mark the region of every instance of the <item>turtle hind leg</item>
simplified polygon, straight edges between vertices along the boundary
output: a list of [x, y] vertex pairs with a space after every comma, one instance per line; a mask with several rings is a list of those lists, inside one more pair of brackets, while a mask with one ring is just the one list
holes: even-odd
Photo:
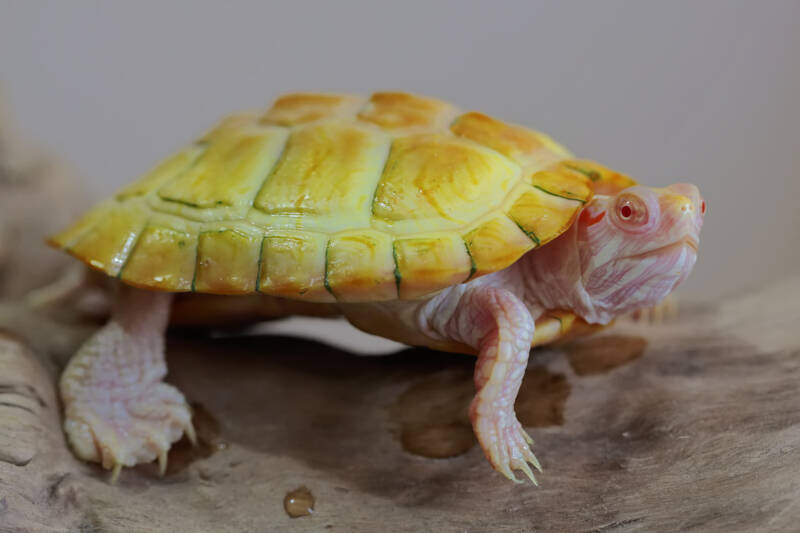
[[169, 316], [171, 298], [169, 294], [144, 291], [121, 286], [110, 321], [85, 342], [68, 364], [60, 379], [60, 390], [65, 409], [65, 432], [74, 451], [82, 459], [101, 463], [104, 468], [113, 469], [112, 482], [122, 468], [158, 459], [161, 471], [165, 471], [168, 448], [185, 433], [194, 441], [190, 409], [182, 394], [174, 387], [162, 381], [167, 372], [164, 354], [164, 335]]
[[452, 340], [472, 346], [479, 352], [474, 377], [476, 393], [470, 407], [470, 416], [475, 434], [488, 459], [494, 468], [512, 481], [521, 482], [514, 474], [514, 470], [520, 470], [535, 484], [538, 484], [529, 464], [541, 471], [540, 465], [529, 446], [533, 442], [522, 427], [514, 411], [515, 400], [526, 369], [535, 327], [533, 318], [522, 301], [508, 290], [489, 287], [478, 287], [463, 293], [451, 317], [445, 320], [439, 333]]
[[639, 309], [628, 314], [625, 318], [630, 321], [639, 323], [650, 324], [658, 324], [674, 320], [678, 315], [678, 298], [673, 294], [669, 294], [660, 302], [653, 306]]

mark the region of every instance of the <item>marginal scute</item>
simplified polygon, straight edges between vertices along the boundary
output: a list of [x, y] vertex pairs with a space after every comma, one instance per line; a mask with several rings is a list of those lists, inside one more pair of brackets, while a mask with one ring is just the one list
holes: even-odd
[[111, 276], [116, 276], [124, 264], [145, 225], [150, 213], [148, 209], [140, 202], [131, 201], [117, 207], [110, 209], [74, 244], [68, 250], [71, 254], [85, 262], [94, 269], [102, 271]]
[[197, 234], [193, 232], [186, 232], [167, 227], [148, 225], [141, 234], [120, 275], [121, 280], [134, 286], [177, 292], [191, 291], [194, 274], [197, 244]]
[[230, 230], [206, 231], [199, 234], [197, 266], [193, 290], [204, 293], [225, 294], [247, 294], [255, 291], [258, 275], [259, 258], [261, 253], [262, 236], [241, 231]]
[[92, 208], [74, 223], [63, 231], [57, 234], [50, 236], [46, 241], [52, 246], [67, 249], [71, 247], [92, 228], [107, 217], [117, 207], [117, 203], [112, 201], [106, 201]]
[[636, 185], [636, 181], [625, 175], [610, 169], [592, 161], [572, 159], [570, 160], [562, 161], [558, 167], [566, 173], [577, 174], [590, 180], [592, 189], [595, 194], [601, 194], [614, 195], [626, 188]]
[[394, 252], [397, 265], [397, 281], [399, 288], [399, 298], [404, 299], [412, 299], [420, 297], [442, 288], [463, 282], [470, 276], [472, 264], [464, 242], [457, 234], [444, 234], [436, 236], [399, 239], [394, 242]]
[[313, 93], [294, 93], [279, 97], [261, 119], [261, 123], [289, 126], [305, 123], [339, 115], [344, 115], [349, 112], [353, 112], [362, 104], [363, 99], [348, 95]]
[[159, 195], [161, 199], [200, 208], [210, 208], [222, 206], [242, 208], [249, 208], [257, 191], [280, 156], [288, 134], [286, 129], [268, 126], [244, 126], [237, 128], [227, 127], [224, 123], [216, 132], [212, 132], [208, 137], [212, 140], [205, 152], [190, 169], [168, 182], [159, 189]]
[[505, 123], [478, 112], [470, 112], [462, 115], [455, 120], [450, 129], [455, 135], [466, 138], [485, 145], [513, 159], [523, 165], [535, 163], [543, 166], [570, 156], [568, 151], [545, 134], [537, 132], [518, 126]]
[[463, 224], [472, 220], [476, 214], [486, 212], [503, 199], [518, 178], [519, 168], [505, 157], [470, 142], [439, 134], [429, 135], [417, 135], [399, 138], [393, 143], [382, 179], [378, 186], [373, 204], [373, 216], [389, 221], [400, 221], [413, 219], [432, 220], [444, 219]]
[[303, 231], [288, 231], [269, 235], [264, 238], [261, 252], [258, 291], [275, 296], [316, 301], [334, 301], [333, 296], [329, 294], [325, 287], [325, 267], [326, 247], [328, 240], [327, 235]]
[[463, 237], [470, 255], [473, 262], [474, 276], [480, 276], [503, 269], [515, 262], [526, 252], [535, 247], [535, 242], [518, 227], [515, 223], [505, 216], [500, 215], [478, 224], [475, 228], [468, 231]]
[[551, 194], [527, 184], [519, 184], [509, 197], [505, 210], [506, 214], [539, 245], [545, 244], [565, 231], [572, 223], [583, 204], [576, 200], [568, 199]]
[[327, 260], [326, 279], [327, 287], [340, 302], [396, 299], [397, 293], [394, 262], [391, 237], [383, 232], [368, 230], [359, 230], [337, 234], [331, 238], [327, 248]]
[[227, 116], [222, 119], [197, 140], [196, 144], [203, 146], [213, 144], [219, 140], [230, 136], [238, 131], [257, 125], [257, 114], [250, 112], [241, 112]]
[[256, 197], [254, 207], [268, 214], [298, 216], [306, 215], [333, 215], [347, 219], [350, 227], [369, 225], [371, 202], [389, 150], [390, 140], [388, 135], [364, 127], [334, 121], [295, 130], [290, 137], [282, 158]]
[[387, 129], [425, 127], [429, 128], [444, 125], [453, 113], [454, 109], [450, 104], [437, 100], [400, 92], [378, 92], [373, 94], [363, 110], [358, 115], [359, 119], [376, 124]]
[[571, 200], [574, 200], [584, 204], [592, 197], [593, 192], [588, 178], [576, 172], [561, 172], [554, 170], [544, 170], [535, 172], [529, 174], [525, 181], [540, 190], [551, 195]]

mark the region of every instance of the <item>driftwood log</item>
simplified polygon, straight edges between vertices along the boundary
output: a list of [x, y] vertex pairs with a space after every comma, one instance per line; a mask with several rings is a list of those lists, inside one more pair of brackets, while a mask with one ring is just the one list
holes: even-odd
[[536, 441], [535, 450], [544, 467], [539, 487], [512, 484], [490, 469], [471, 433], [465, 411], [472, 391], [471, 358], [411, 348], [387, 357], [362, 357], [318, 342], [283, 336], [202, 337], [196, 332], [173, 333], [168, 344], [169, 380], [181, 387], [195, 407], [195, 421], [201, 442], [196, 449], [181, 441], [170, 453], [168, 474], [161, 479], [154, 464], [124, 471], [118, 484], [110, 486], [106, 470], [74, 460], [64, 444], [54, 386], [55, 368], [87, 333], [6, 305], [0, 315], [12, 333], [0, 336], [0, 531], [475, 531], [797, 531], [800, 517], [800, 276], [711, 305], [683, 309], [677, 318], [659, 325], [620, 324], [594, 337], [534, 352], [516, 407]]
[[800, 275], [717, 303], [682, 310], [677, 319], [657, 325], [620, 324], [594, 337], [534, 352], [517, 404], [518, 416], [536, 440], [535, 450], [545, 469], [538, 487], [512, 484], [490, 469], [472, 434], [466, 411], [472, 392], [472, 358], [411, 348], [387, 357], [361, 357], [373, 344], [352, 345], [350, 351], [298, 337], [263, 335], [217, 337], [203, 332], [175, 332], [168, 343], [169, 380], [178, 385], [193, 404], [200, 445], [194, 448], [182, 440], [170, 451], [168, 474], [161, 479], [154, 464], [124, 471], [117, 486], [108, 484], [108, 472], [73, 459], [63, 437], [55, 382], [65, 360], [94, 328], [77, 304], [46, 315], [11, 300], [55, 278], [67, 259], [42, 247], [41, 238], [74, 215], [85, 200], [75, 182], [47, 158], [28, 150], [10, 135], [0, 113], [0, 299], [0, 374], [0, 532], [264, 531], [674, 531], [800, 531]]

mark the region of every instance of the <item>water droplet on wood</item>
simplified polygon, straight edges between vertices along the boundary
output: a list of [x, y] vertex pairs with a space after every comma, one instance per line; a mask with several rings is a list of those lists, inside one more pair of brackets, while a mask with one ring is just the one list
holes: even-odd
[[284, 498], [284, 508], [287, 514], [292, 518], [296, 518], [313, 514], [315, 501], [312, 493], [307, 487], [302, 486], [287, 493]]

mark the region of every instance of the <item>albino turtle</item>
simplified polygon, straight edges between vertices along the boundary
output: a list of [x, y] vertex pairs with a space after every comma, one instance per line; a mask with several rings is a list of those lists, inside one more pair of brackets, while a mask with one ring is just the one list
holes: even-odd
[[165, 383], [164, 335], [174, 292], [234, 295], [189, 306], [190, 313], [210, 313], [225, 323], [227, 309], [248, 309], [257, 317], [295, 314], [344, 315], [356, 328], [408, 344], [477, 355], [475, 378], [476, 394], [469, 410], [475, 433], [493, 468], [516, 482], [515, 468], [536, 482], [528, 463], [540, 468], [513, 408], [531, 346], [560, 338], [576, 324], [606, 324], [617, 315], [657, 304], [687, 276], [694, 265], [705, 206], [695, 185], [679, 184], [660, 189], [646, 188], [595, 163], [573, 159], [568, 151], [547, 136], [473, 112], [463, 113], [448, 103], [403, 93], [376, 93], [368, 98], [328, 94], [291, 94], [280, 97], [267, 112], [234, 115], [93, 210], [49, 242], [121, 282], [111, 320], [82, 346], [63, 373], [60, 385], [66, 413], [65, 430], [76, 455], [115, 470], [158, 458], [163, 471], [168, 449], [184, 432], [193, 440], [190, 408], [177, 388]]

